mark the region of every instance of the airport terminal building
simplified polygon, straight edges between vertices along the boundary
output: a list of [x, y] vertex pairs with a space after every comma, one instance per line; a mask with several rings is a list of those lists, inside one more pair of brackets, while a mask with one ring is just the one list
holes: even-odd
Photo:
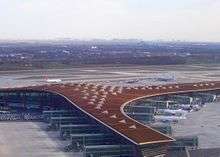
[[[167, 134], [147, 125], [145, 125], [138, 120], [143, 118], [141, 113], [136, 114], [132, 111], [125, 110], [127, 105], [131, 105], [132, 103], [141, 99], [164, 95], [180, 93], [211, 91], [218, 91], [220, 88], [220, 82], [204, 82], [193, 84], [194, 83], [156, 86], [133, 87], [105, 86], [100, 84], [86, 83], [81, 83], [77, 84], [73, 83], [61, 84], [55, 84], [17, 88], [10, 88], [1, 89], [0, 94], [1, 120], [17, 120], [21, 119], [30, 120], [41, 120], [48, 124], [48, 129], [53, 129], [59, 131], [61, 139], [70, 139], [71, 143], [66, 149], [78, 151], [82, 151], [85, 157], [105, 157], [109, 156], [122, 157], [163, 157], [167, 152], [168, 146], [176, 140]], [[152, 111], [152, 108], [145, 108], [148, 113]], [[143, 106], [141, 110], [143, 112]]]

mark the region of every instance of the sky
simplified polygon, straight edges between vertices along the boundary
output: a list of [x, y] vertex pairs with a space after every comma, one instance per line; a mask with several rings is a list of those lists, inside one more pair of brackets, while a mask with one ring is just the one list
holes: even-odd
[[129, 39], [158, 40], [173, 40], [196, 41], [207, 41], [220, 42], [220, 0], [0, 0], [0, 39], [55, 39], [59, 38], [88, 39], [114, 39], [112, 38]]

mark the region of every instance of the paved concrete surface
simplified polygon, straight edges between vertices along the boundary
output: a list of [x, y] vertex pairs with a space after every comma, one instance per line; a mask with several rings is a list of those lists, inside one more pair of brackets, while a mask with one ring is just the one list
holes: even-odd
[[[45, 76], [51, 79], [54, 78], [62, 79], [62, 82], [70, 82], [89, 81], [98, 82], [102, 81], [105, 83], [109, 83], [119, 85], [128, 85], [127, 81], [134, 83], [129, 85], [142, 85], [174, 83], [179, 82], [194, 82], [203, 81], [220, 80], [220, 64], [215, 65], [180, 65], [146, 66], [132, 66], [98, 67], [79, 67], [68, 69], [31, 70], [13, 71], [0, 71], [0, 88], [9, 87], [24, 86], [36, 84], [46, 84]], [[162, 81], [160, 80], [168, 77], [168, 81]]]
[[220, 102], [215, 102], [217, 103], [212, 103], [208, 104], [203, 108], [200, 111], [194, 112], [187, 114], [187, 119], [183, 120], [176, 124], [173, 124], [174, 133], [174, 137], [175, 136], [197, 135], [199, 138], [199, 147], [202, 148], [219, 148], [220, 146]]
[[45, 124], [40, 122], [0, 122], [0, 157], [80, 157], [83, 155], [80, 153], [76, 153], [72, 152], [68, 153], [67, 152], [63, 152], [62, 149], [68, 141], [63, 141], [59, 139], [59, 135], [58, 132], [51, 132], [53, 131], [48, 132], [44, 130], [45, 126]]
[[[220, 157], [220, 148], [211, 148], [209, 149], [203, 149], [189, 150], [189, 155], [190, 155], [189, 157], [216, 157]], [[186, 151], [168, 151], [167, 155], [164, 157], [187, 157], [189, 156], [187, 156]]]

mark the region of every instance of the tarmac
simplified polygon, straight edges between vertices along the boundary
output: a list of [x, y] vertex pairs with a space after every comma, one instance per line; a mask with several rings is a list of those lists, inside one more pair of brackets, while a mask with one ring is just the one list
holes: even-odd
[[83, 157], [82, 153], [68, 152], [64, 152], [63, 150], [64, 146], [68, 144], [70, 142], [68, 141], [64, 141], [59, 138], [59, 133], [54, 131], [45, 131], [46, 124], [42, 122], [0, 122], [0, 156], [3, 157]]
[[[133, 86], [144, 85], [149, 85], [173, 83], [186, 83], [204, 81], [211, 81], [220, 80], [220, 64], [215, 65], [174, 65], [152, 66], [130, 66], [98, 67], [90, 66], [92, 67], [78, 67], [66, 69], [55, 69], [29, 70], [7, 71], [0, 71], [0, 88], [12, 87], [33, 85], [46, 84], [46, 78], [53, 79], [61, 79], [63, 83], [68, 82], [80, 82], [84, 81], [104, 83], [104, 84]], [[134, 83], [127, 83], [132, 82]]]
[[174, 131], [174, 136], [190, 136], [194, 135], [198, 136], [199, 140], [199, 148], [220, 148], [220, 102], [216, 102], [214, 103], [210, 103], [200, 110], [195, 112], [188, 113], [186, 117], [188, 118], [177, 123], [172, 125], [172, 127]]

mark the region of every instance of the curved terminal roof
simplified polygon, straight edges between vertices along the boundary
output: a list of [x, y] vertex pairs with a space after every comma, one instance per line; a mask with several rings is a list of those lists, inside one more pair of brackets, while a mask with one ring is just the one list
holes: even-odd
[[[55, 84], [49, 85], [33, 86], [29, 87], [19, 88], [19, 90], [31, 90], [46, 91], [59, 94], [69, 100], [72, 104], [85, 113], [95, 119], [115, 132], [119, 134], [127, 139], [133, 143], [137, 145], [151, 144], [156, 143], [167, 143], [174, 140], [170, 137], [140, 123], [129, 117], [123, 112], [123, 108], [127, 103], [143, 97], [148, 97], [166, 94], [176, 93], [180, 93], [196, 91], [204, 91], [220, 89], [220, 82], [202, 82], [198, 83], [176, 84], [169, 85], [151, 86], [128, 87], [112, 86], [107, 86], [98, 84], [88, 83], [83, 83], [75, 84], [71, 83], [65, 84]], [[11, 88], [6, 90], [12, 90]]]

